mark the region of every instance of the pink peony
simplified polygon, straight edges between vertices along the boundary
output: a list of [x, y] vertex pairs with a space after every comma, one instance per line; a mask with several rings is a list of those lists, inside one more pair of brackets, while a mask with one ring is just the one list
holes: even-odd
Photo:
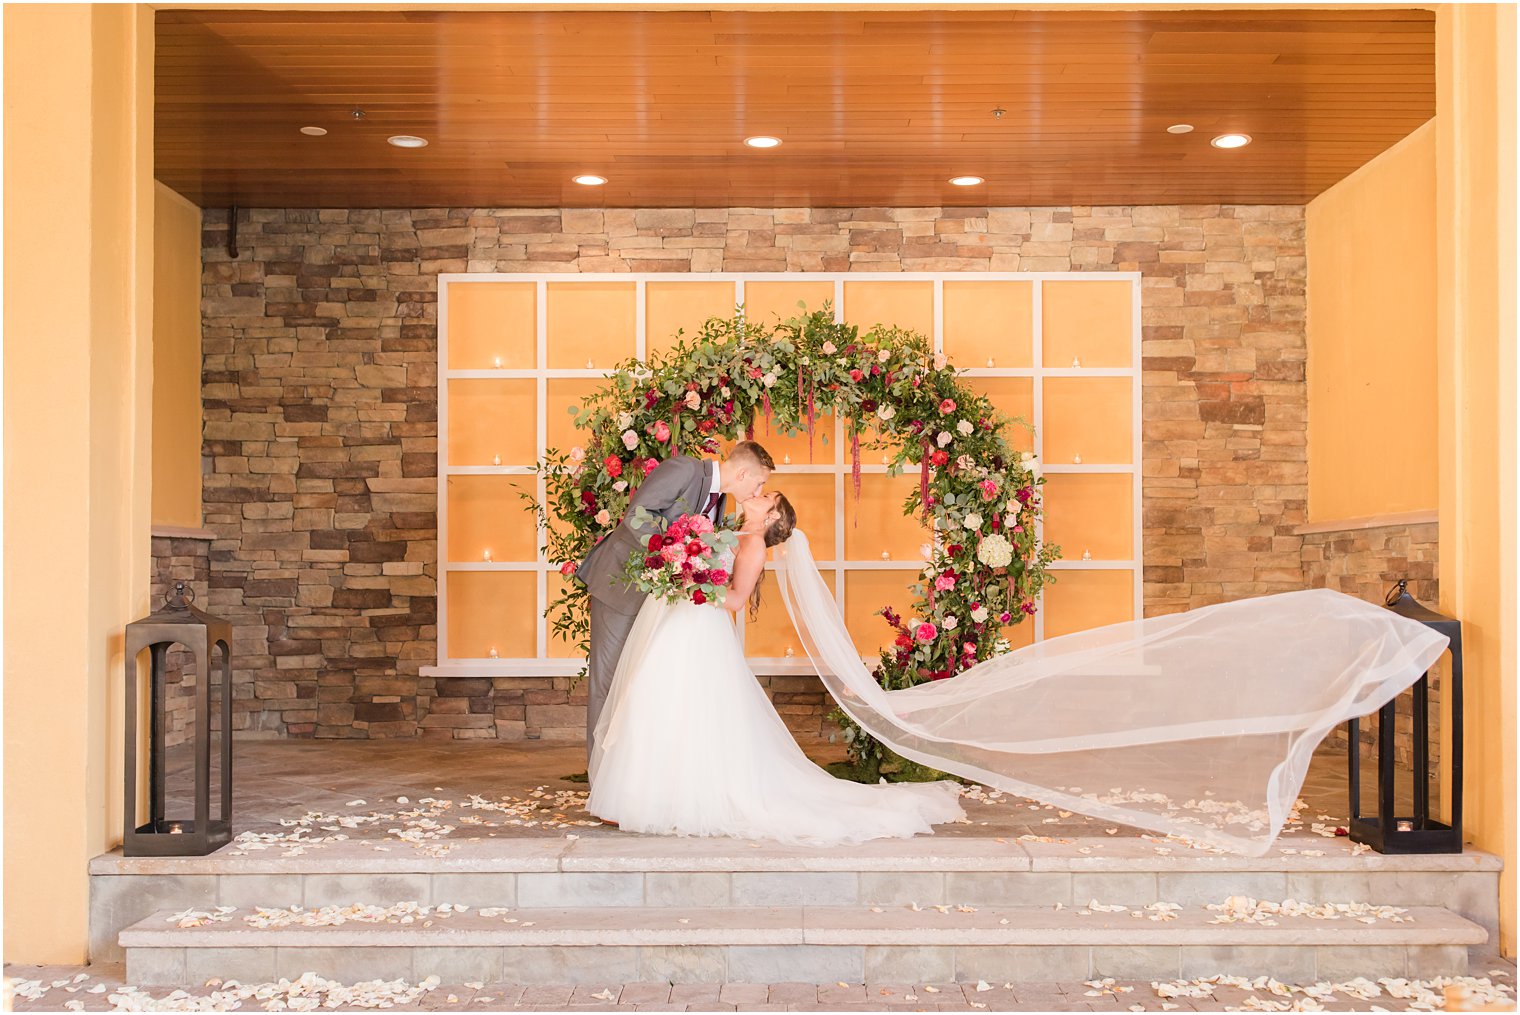
[[712, 520], [708, 517], [704, 515], [698, 515], [696, 516], [690, 516], [687, 526], [688, 531], [695, 535], [702, 535], [713, 531], [714, 527]]
[[724, 569], [720, 568], [716, 568], [709, 571], [709, 579], [712, 584], [719, 585], [726, 585], [729, 579], [729, 573]]
[[669, 426], [662, 420], [658, 420], [651, 426], [650, 431], [657, 441], [664, 442], [670, 440], [671, 432]]
[[644, 460], [643, 469], [646, 476], [653, 472], [658, 466], [659, 462], [655, 458], [651, 457]]
[[938, 631], [934, 624], [925, 622], [918, 625], [915, 632], [915, 635], [919, 641], [927, 643], [932, 641], [937, 637]]

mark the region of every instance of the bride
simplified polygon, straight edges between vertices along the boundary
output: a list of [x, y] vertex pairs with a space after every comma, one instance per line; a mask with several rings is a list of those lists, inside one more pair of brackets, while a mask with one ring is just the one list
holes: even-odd
[[726, 835], [812, 845], [826, 845], [933, 832], [933, 825], [963, 817], [957, 782], [867, 785], [835, 778], [805, 756], [748, 667], [731, 618], [748, 601], [757, 603], [767, 548], [794, 539], [795, 511], [783, 495], [772, 492], [743, 502], [732, 581], [721, 609], [684, 601], [671, 604], [651, 595], [644, 600], [624, 648], [597, 726], [588, 772], [591, 787], [587, 810], [627, 831], [685, 835]]
[[748, 668], [730, 616], [758, 591], [768, 547], [774, 547], [781, 596], [810, 660], [835, 701], [867, 733], [905, 758], [1017, 795], [1085, 814], [1254, 856], [1264, 855], [1291, 816], [1315, 746], [1340, 722], [1375, 711], [1416, 681], [1446, 649], [1447, 637], [1378, 606], [1322, 587], [1234, 601], [1055, 637], [987, 659], [951, 678], [885, 691], [862, 662], [786, 498], [770, 492], [744, 502], [733, 583], [721, 609], [648, 597], [640, 609], [612, 682], [590, 762], [589, 811], [630, 831], [690, 835], [726, 835], [822, 845], [931, 832], [932, 825], [963, 817], [955, 782], [865, 785], [836, 779], [806, 759]]

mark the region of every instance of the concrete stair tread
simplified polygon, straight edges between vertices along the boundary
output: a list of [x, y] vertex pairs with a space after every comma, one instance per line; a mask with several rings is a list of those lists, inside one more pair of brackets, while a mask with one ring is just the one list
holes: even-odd
[[1275, 926], [1247, 922], [1213, 923], [1216, 914], [1201, 907], [1184, 907], [1175, 920], [1157, 921], [1124, 913], [1082, 912], [1072, 907], [979, 907], [973, 912], [893, 907], [842, 906], [700, 907], [607, 907], [511, 910], [487, 917], [475, 910], [403, 924], [346, 923], [338, 926], [249, 927], [241, 918], [252, 909], [235, 910], [228, 920], [184, 929], [173, 925], [174, 910], [160, 910], [120, 931], [122, 948], [413, 947], [747, 945], [1068, 945], [1261, 946], [1480, 945], [1489, 939], [1484, 928], [1442, 907], [1407, 907], [1408, 922], [1281, 917]]
[[1499, 857], [1476, 849], [1457, 854], [1385, 855], [1370, 851], [1353, 856], [1346, 840], [1299, 836], [1279, 841], [1278, 847], [1262, 857], [1215, 853], [1128, 836], [1072, 838], [1057, 842], [991, 838], [922, 836], [906, 840], [877, 840], [842, 849], [796, 847], [718, 837], [705, 838], [623, 835], [580, 839], [534, 838], [451, 839], [444, 855], [431, 855], [399, 841], [353, 839], [309, 846], [294, 856], [281, 846], [238, 854], [231, 846], [204, 857], [124, 857], [119, 848], [91, 859], [91, 875], [294, 874], [331, 873], [731, 872], [813, 871], [929, 872], [960, 871], [1019, 872], [1421, 872], [1469, 873], [1500, 870]]

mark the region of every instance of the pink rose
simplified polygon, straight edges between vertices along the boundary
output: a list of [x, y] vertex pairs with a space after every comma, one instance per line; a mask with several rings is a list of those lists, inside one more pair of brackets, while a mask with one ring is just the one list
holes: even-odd
[[559, 570], [562, 575], [567, 577], [571, 576], [575, 573], [577, 566], [575, 562], [566, 562], [561, 565]]
[[953, 588], [955, 584], [955, 580], [953, 576], [949, 574], [941, 574], [935, 580], [935, 587], [937, 591], [947, 591]]
[[650, 429], [650, 431], [657, 441], [662, 442], [668, 441], [671, 435], [670, 428], [662, 419], [654, 423]]
[[703, 514], [698, 516], [691, 516], [687, 524], [688, 531], [693, 534], [700, 535], [708, 533], [713, 531], [714, 527], [712, 520]]
[[850, 369], [849, 374], [852, 381], [858, 383], [862, 381], [864, 377], [863, 372], [859, 369]]
[[939, 410], [943, 416], [954, 412], [957, 406], [953, 399], [947, 398], [942, 400], [939, 406]]
[[643, 466], [643, 470], [646, 477], [658, 467], [658, 462], [655, 458], [651, 457], [644, 460]]
[[997, 497], [998, 491], [996, 482], [990, 479], [983, 480], [979, 485], [983, 501], [991, 501]]
[[927, 643], [933, 641], [937, 636], [938, 632], [936, 627], [931, 623], [924, 622], [918, 625], [915, 632], [915, 635], [919, 641]]

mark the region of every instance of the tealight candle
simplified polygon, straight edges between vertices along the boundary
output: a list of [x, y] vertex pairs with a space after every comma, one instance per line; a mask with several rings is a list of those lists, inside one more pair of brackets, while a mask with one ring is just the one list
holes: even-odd
[[502, 369], [502, 359], [499, 355], [494, 358], [494, 369]]
[[489, 649], [488, 657], [494, 659], [499, 658], [498, 650], [494, 646]]
[[794, 651], [791, 645], [788, 645], [785, 651], [785, 656], [789, 658], [794, 656]]
[[501, 466], [501, 458], [499, 454], [495, 454], [497, 455], [493, 455], [493, 466]]
[[1398, 819], [1396, 822], [1396, 830], [1403, 832], [1414, 831], [1414, 822], [1410, 819]]
[[1074, 357], [1071, 365], [1073, 369], [1074, 368], [1081, 368], [1080, 358]]
[[491, 561], [492, 557], [491, 550], [486, 548], [483, 552], [483, 560], [487, 562]]
[[890, 551], [882, 551], [881, 556], [881, 560], [890, 560]]
[[169, 832], [172, 834], [182, 834], [184, 830], [179, 823], [172, 823], [169, 828]]
[[1073, 455], [1073, 464], [1079, 465], [1082, 464], [1082, 458], [1080, 454]]
[[989, 357], [986, 364], [988, 368], [993, 368], [995, 364], [993, 358]]
[[586, 362], [585, 368], [589, 370], [594, 368], [593, 360], [589, 359]]
[[1090, 551], [1084, 549], [1081, 560], [1091, 560], [1093, 559]]
[[790, 464], [791, 462], [789, 454], [785, 454], [783, 458], [783, 464]]

